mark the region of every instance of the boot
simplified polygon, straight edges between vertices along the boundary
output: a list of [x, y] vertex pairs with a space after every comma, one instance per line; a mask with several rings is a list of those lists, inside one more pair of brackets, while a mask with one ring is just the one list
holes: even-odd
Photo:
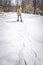
[[21, 22], [23, 22], [22, 19]]
[[18, 19], [17, 22], [19, 21]]

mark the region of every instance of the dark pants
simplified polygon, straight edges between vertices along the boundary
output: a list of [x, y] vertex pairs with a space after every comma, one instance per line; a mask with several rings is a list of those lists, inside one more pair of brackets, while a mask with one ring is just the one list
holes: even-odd
[[22, 21], [22, 19], [21, 15], [18, 15], [17, 21], [19, 21], [19, 16], [21, 21]]

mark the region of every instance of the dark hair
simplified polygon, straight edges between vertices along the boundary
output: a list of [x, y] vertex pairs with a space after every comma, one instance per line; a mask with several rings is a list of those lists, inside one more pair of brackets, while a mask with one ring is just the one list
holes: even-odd
[[18, 7], [20, 8], [20, 4]]

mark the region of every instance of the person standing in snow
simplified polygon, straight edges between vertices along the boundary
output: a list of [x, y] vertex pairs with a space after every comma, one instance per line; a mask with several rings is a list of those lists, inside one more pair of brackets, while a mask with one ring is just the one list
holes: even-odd
[[19, 16], [20, 18], [21, 23], [22, 21], [22, 16], [21, 18], [22, 9], [20, 5], [19, 5], [17, 9], [17, 14], [18, 18], [17, 16], [17, 21], [19, 21]]

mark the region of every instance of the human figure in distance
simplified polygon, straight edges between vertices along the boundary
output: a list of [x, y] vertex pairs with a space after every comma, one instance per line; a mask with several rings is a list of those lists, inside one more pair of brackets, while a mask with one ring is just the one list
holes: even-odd
[[22, 16], [21, 18], [22, 10], [22, 9], [20, 5], [17, 7], [17, 14], [18, 18], [17, 16], [17, 21], [19, 21], [19, 16], [20, 18], [21, 23], [22, 21]]

